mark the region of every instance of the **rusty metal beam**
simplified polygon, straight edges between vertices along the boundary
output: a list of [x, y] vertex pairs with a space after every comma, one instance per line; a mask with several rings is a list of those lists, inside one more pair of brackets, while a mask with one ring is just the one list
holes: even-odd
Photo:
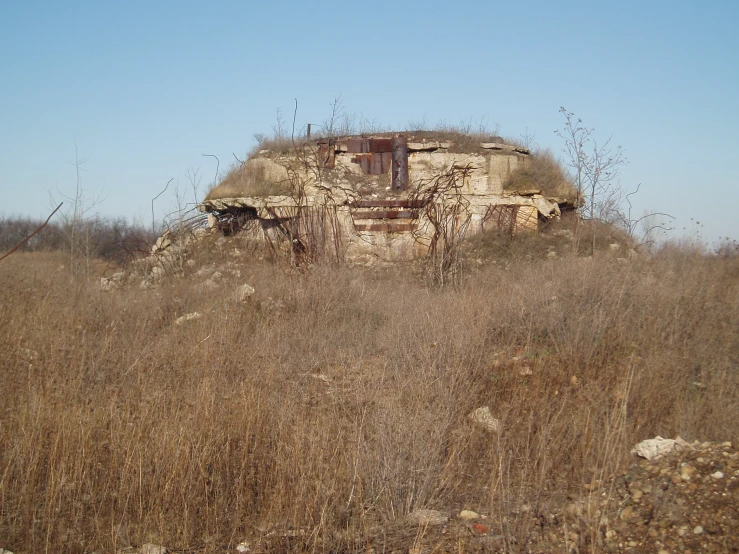
[[358, 219], [412, 219], [415, 215], [409, 211], [398, 211], [378, 210], [376, 211], [357, 211], [352, 214], [355, 220]]
[[357, 231], [370, 231], [393, 232], [407, 232], [415, 230], [417, 226], [411, 223], [394, 224], [388, 223], [380, 223], [362, 224], [358, 223], [354, 226]]
[[428, 200], [391, 199], [362, 199], [364, 200], [353, 201], [350, 205], [356, 208], [389, 207], [413, 209], [423, 207], [428, 204]]

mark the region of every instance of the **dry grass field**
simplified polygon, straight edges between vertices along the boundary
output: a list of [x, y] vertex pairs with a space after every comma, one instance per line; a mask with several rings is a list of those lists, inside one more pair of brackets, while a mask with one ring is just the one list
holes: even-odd
[[[373, 269], [329, 265], [298, 269], [254, 255], [236, 257], [205, 244], [182, 275], [167, 276], [157, 288], [101, 291], [96, 281], [70, 275], [66, 258], [57, 253], [17, 253], [0, 264], [0, 546], [15, 552], [114, 552], [146, 543], [164, 544], [174, 552], [232, 552], [244, 540], [257, 552], [408, 552], [423, 529], [407, 531], [406, 516], [420, 508], [436, 509], [452, 514], [466, 508], [483, 513], [505, 552], [526, 552], [531, 521], [591, 485], [623, 470], [635, 442], [658, 435], [704, 441], [739, 441], [739, 259], [736, 255], [716, 256], [688, 246], [668, 246], [650, 256], [620, 262], [606, 252], [593, 258], [526, 256], [476, 266], [456, 289], [427, 287], [415, 265]], [[501, 424], [493, 433], [472, 422], [468, 414], [485, 405]], [[246, 303], [234, 300], [232, 291], [245, 282], [257, 291]], [[177, 317], [194, 312], [202, 317], [176, 325]], [[203, 287], [207, 275], [218, 288]]]

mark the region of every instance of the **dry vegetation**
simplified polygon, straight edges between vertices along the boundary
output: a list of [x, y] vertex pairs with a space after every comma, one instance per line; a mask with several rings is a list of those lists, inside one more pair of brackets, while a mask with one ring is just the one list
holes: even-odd
[[[258, 144], [249, 152], [245, 161], [239, 161], [231, 166], [223, 179], [207, 193], [205, 200], [246, 197], [263, 197], [273, 195], [288, 195], [292, 192], [289, 178], [278, 178], [264, 170], [264, 166], [252, 162], [263, 158], [274, 159], [278, 165], [288, 167], [289, 161], [281, 156], [296, 157], [296, 153], [306, 154], [308, 160], [315, 159], [317, 141], [327, 136], [324, 131], [308, 139], [304, 136], [292, 138], [283, 134], [270, 136], [258, 135]], [[483, 127], [474, 130], [471, 126], [451, 126], [441, 124], [432, 130], [420, 130], [402, 131], [411, 141], [449, 141], [451, 145], [448, 151], [456, 153], [490, 153], [479, 145], [485, 141], [520, 146], [515, 140], [503, 138]], [[534, 157], [530, 169], [516, 172], [516, 181], [511, 181], [512, 190], [522, 191], [537, 188], [566, 197], [573, 189], [567, 180], [560, 165], [548, 151]], [[364, 133], [353, 133], [353, 127], [348, 126], [341, 130], [350, 132], [329, 135], [335, 138], [353, 136], [392, 137], [398, 133], [384, 130]], [[329, 183], [334, 177], [329, 171], [325, 178]], [[362, 182], [368, 181], [360, 178]]]
[[[17, 254], [0, 263], [0, 388], [3, 392], [0, 419], [0, 546], [16, 552], [113, 552], [131, 544], [159, 543], [182, 552], [227, 552], [246, 539], [271, 551], [358, 552], [393, 544], [406, 551], [425, 530], [403, 534], [405, 515], [421, 507], [454, 512], [466, 507], [490, 514], [494, 533], [504, 537], [507, 551], [526, 551], [528, 525], [571, 492], [621, 469], [634, 443], [656, 435], [705, 440], [739, 440], [739, 258], [674, 247], [626, 264], [611, 257], [510, 260], [484, 266], [458, 289], [428, 289], [409, 267], [373, 271], [323, 265], [300, 271], [255, 258], [236, 263], [241, 279], [224, 272], [219, 290], [204, 292], [197, 274], [170, 278], [158, 289], [103, 292], [76, 279], [59, 267], [65, 259], [52, 253]], [[471, 423], [467, 414], [486, 405], [504, 426], [501, 434], [490, 434]], [[236, 304], [229, 292], [245, 281], [258, 291], [247, 304]], [[207, 245], [197, 259], [200, 265], [219, 261]], [[197, 310], [203, 317], [177, 326], [175, 318]]]
[[218, 185], [208, 191], [205, 200], [210, 200], [219, 198], [263, 197], [274, 195], [289, 195], [292, 190], [290, 181], [286, 178], [280, 181], [276, 181], [268, 178], [264, 166], [248, 163], [235, 163]]
[[571, 181], [566, 174], [563, 167], [549, 150], [544, 150], [533, 153], [527, 164], [522, 168], [512, 172], [511, 177], [503, 186], [505, 192], [524, 192], [537, 190], [547, 197], [575, 200], [577, 192]]

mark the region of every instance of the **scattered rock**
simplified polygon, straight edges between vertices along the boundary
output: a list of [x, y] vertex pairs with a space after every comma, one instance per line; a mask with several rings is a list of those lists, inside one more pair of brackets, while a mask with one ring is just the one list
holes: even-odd
[[185, 322], [193, 320], [199, 319], [203, 316], [198, 312], [192, 312], [179, 317], [175, 320], [175, 324], [180, 325]]
[[169, 231], [167, 230], [157, 239], [151, 251], [152, 254], [156, 254], [169, 248], [172, 244], [171, 236]]
[[126, 275], [124, 272], [116, 272], [110, 278], [101, 277], [100, 284], [102, 291], [109, 291], [114, 290], [120, 288], [125, 281]]
[[471, 420], [491, 432], [499, 433], [502, 432], [502, 425], [501, 421], [493, 416], [488, 406], [484, 406], [476, 409], [469, 416]]
[[243, 284], [236, 289], [235, 294], [236, 300], [239, 302], [246, 302], [250, 297], [254, 295], [255, 289], [251, 286], [247, 284]]
[[199, 288], [206, 291], [210, 291], [218, 289], [218, 284], [214, 281], [211, 279], [207, 279], [201, 284]]
[[156, 280], [161, 278], [166, 274], [166, 270], [161, 266], [157, 265], [157, 266], [152, 267], [150, 274], [151, 278]]
[[672, 452], [678, 449], [688, 447], [687, 443], [678, 437], [677, 439], [666, 439], [658, 436], [653, 439], [647, 439], [637, 444], [632, 450], [632, 454], [650, 460], [654, 459]]
[[436, 510], [424, 509], [420, 509], [409, 514], [407, 518], [409, 522], [424, 526], [434, 526], [443, 525], [447, 523], [449, 519], [448, 516]]

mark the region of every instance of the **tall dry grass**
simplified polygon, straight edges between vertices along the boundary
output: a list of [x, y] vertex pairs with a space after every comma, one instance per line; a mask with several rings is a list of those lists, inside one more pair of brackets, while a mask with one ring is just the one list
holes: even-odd
[[[635, 442], [656, 435], [705, 440], [739, 440], [739, 259], [668, 248], [651, 259], [623, 263], [608, 257], [516, 261], [484, 268], [457, 290], [428, 289], [410, 268], [371, 270], [318, 266], [302, 272], [250, 258], [239, 265], [240, 280], [224, 272], [220, 289], [203, 293], [200, 276], [172, 277], [158, 289], [103, 292], [71, 278], [53, 254], [19, 254], [0, 264], [0, 391], [0, 546], [16, 552], [110, 552], [152, 541], [174, 549], [221, 553], [246, 538], [278, 551], [363, 551], [380, 528], [390, 536], [411, 510], [424, 507], [452, 511], [467, 507], [492, 514], [495, 530], [525, 546], [525, 524], [569, 492], [619, 470]], [[485, 432], [468, 419], [469, 412], [484, 405], [503, 423], [501, 434]], [[231, 289], [246, 281], [258, 290], [250, 303], [240, 305], [231, 298]], [[204, 317], [177, 326], [175, 318], [195, 310]]]

